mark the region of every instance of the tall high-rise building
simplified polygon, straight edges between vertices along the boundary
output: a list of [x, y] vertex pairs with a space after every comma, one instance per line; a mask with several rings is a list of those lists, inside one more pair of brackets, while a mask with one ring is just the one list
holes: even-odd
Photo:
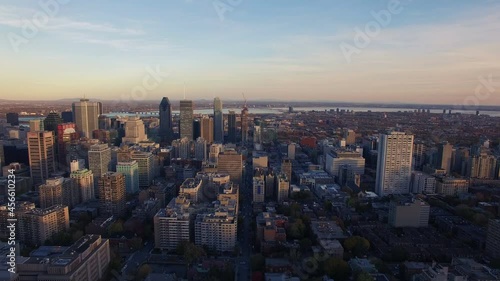
[[136, 144], [140, 142], [148, 140], [145, 130], [144, 122], [137, 116], [132, 116], [127, 119], [125, 126], [125, 135], [122, 139], [122, 143], [129, 144]]
[[206, 161], [208, 157], [208, 145], [206, 140], [201, 137], [202, 138], [198, 138], [194, 143], [194, 158], [198, 159], [199, 160]]
[[180, 124], [179, 128], [180, 138], [186, 137], [190, 140], [193, 140], [193, 101], [189, 100], [181, 100], [180, 103]]
[[110, 130], [111, 128], [111, 118], [105, 115], [100, 115], [98, 118], [98, 129], [101, 130]]
[[43, 122], [44, 124], [44, 130], [49, 131], [53, 131], [51, 132], [57, 133], [57, 126], [62, 123], [63, 123], [63, 121], [58, 112], [50, 112], [44, 120]]
[[416, 141], [414, 142], [413, 155], [413, 168], [417, 170], [422, 170], [423, 166], [425, 163], [425, 156], [426, 148], [425, 144], [420, 141]]
[[222, 144], [212, 144], [211, 146], [210, 144], [209, 155], [209, 162], [213, 164], [217, 164], [218, 162], [218, 157], [220, 153], [223, 149]]
[[98, 181], [99, 191], [99, 205], [100, 213], [103, 214], [114, 215], [118, 216], [122, 215], [125, 210], [125, 205], [126, 201], [125, 192], [126, 189], [125, 184], [125, 176], [120, 173], [109, 172], [101, 176]]
[[116, 166], [116, 171], [125, 175], [126, 187], [126, 192], [130, 194], [136, 193], [139, 192], [139, 166], [137, 162], [138, 161], [133, 160], [132, 161], [126, 162], [118, 162]]
[[467, 175], [472, 178], [485, 179], [493, 179], [498, 176], [497, 169], [496, 170], [497, 164], [497, 159], [494, 155], [490, 155], [486, 153], [482, 153], [479, 155], [474, 155], [468, 159], [468, 168]]
[[73, 117], [73, 112], [71, 111], [63, 111], [62, 113], [61, 111], [61, 116], [64, 122], [67, 123], [74, 122]]
[[500, 258], [500, 219], [490, 219], [488, 225], [488, 229], [486, 243], [486, 251], [491, 257], [496, 258]]
[[240, 184], [242, 179], [243, 165], [243, 160], [242, 155], [238, 153], [233, 149], [228, 149], [223, 152], [219, 153], [218, 160], [217, 171], [220, 173], [226, 173], [230, 175], [230, 180], [236, 184]]
[[12, 126], [18, 126], [19, 124], [19, 114], [17, 113], [13, 113], [11, 112], [6, 114], [7, 123], [8, 123]]
[[50, 207], [54, 205], [64, 205], [69, 207], [70, 209], [80, 203], [80, 191], [77, 184], [76, 180], [73, 178], [56, 177], [47, 179], [46, 182], [38, 187], [39, 197], [40, 204], [41, 208], [46, 208]]
[[44, 131], [44, 123], [42, 119], [31, 119], [33, 120], [29, 120], [30, 133], [31, 132]]
[[378, 147], [378, 154], [375, 192], [380, 196], [385, 196], [391, 194], [406, 194], [410, 192], [409, 187], [410, 187], [413, 150], [413, 135], [408, 135], [402, 132], [393, 132], [380, 135], [380, 141]]
[[295, 155], [296, 145], [294, 143], [290, 143], [289, 145], [288, 143], [287, 150], [287, 158], [291, 160], [295, 160]]
[[55, 170], [55, 160], [54, 137], [52, 132], [43, 132], [39, 131], [37, 132], [28, 132], [27, 136], [29, 159], [29, 163], [31, 175], [34, 184], [40, 184], [50, 177], [50, 176]]
[[167, 97], [163, 97], [159, 107], [159, 117], [160, 121], [159, 134], [161, 141], [160, 141], [162, 145], [169, 145], [173, 139], [173, 132], [172, 111], [172, 107], [170, 102]]
[[57, 125], [56, 139], [57, 147], [57, 159], [60, 167], [62, 171], [67, 165], [67, 144], [73, 141], [78, 139], [80, 137], [76, 131], [76, 127], [75, 123], [62, 123]]
[[276, 198], [276, 176], [273, 171], [268, 171], [265, 176], [265, 195], [266, 199], [273, 200], [277, 199]]
[[256, 203], [263, 203], [265, 200], [265, 174], [264, 170], [260, 169], [256, 169], [254, 172], [253, 181], [253, 202]]
[[233, 111], [229, 111], [228, 118], [228, 142], [231, 143], [236, 143], [237, 139], [236, 138], [236, 132], [237, 128], [236, 125], [236, 113]]
[[90, 138], [92, 135], [92, 131], [97, 130], [98, 128], [98, 118], [101, 113], [102, 115], [102, 104], [99, 102], [92, 102], [88, 99], [79, 99], [81, 101], [72, 103], [73, 119], [79, 133], [84, 137]]
[[289, 159], [283, 159], [282, 161], [281, 168], [281, 172], [285, 174], [288, 180], [291, 181], [292, 177], [292, 161]]
[[29, 245], [42, 245], [47, 240], [51, 238], [54, 234], [69, 230], [69, 211], [67, 206], [59, 205], [55, 205], [47, 208], [33, 209], [27, 212], [22, 212], [17, 214], [19, 232], [19, 236], [17, 239]]
[[215, 99], [214, 97], [214, 124], [213, 129], [214, 141], [218, 143], [223, 143], [224, 139], [224, 127], [223, 108], [223, 104], [220, 98], [216, 97]]
[[154, 217], [154, 226], [155, 248], [169, 250], [175, 250], [181, 242], [190, 240], [191, 233], [190, 228], [190, 214], [189, 210], [190, 206], [190, 201], [182, 196], [174, 198], [170, 201], [165, 209], [161, 209]]
[[241, 112], [241, 133], [242, 143], [244, 143], [248, 142], [249, 123], [248, 116], [248, 109], [246, 105], [246, 103]]
[[[214, 211], [198, 214], [195, 221], [195, 244], [202, 246], [206, 246], [219, 252], [233, 251], [237, 241], [237, 205], [238, 199], [221, 198], [221, 196], [218, 196], [220, 204], [216, 204]], [[230, 196], [233, 194], [226, 193]]]
[[344, 132], [344, 138], [346, 142], [346, 145], [352, 145], [356, 143], [356, 134], [354, 130], [350, 129], [345, 129]]
[[[5, 155], [4, 151], [3, 142], [4, 141], [0, 140], [0, 167], [4, 167], [6, 163], [5, 162]], [[1, 171], [0, 174], [1, 175], [2, 175]]]
[[156, 175], [157, 167], [155, 161], [154, 156], [151, 152], [147, 152], [133, 151], [130, 156], [130, 159], [136, 161], [138, 165], [139, 187], [142, 187], [146, 188], [150, 186], [152, 182]]
[[192, 154], [191, 152], [191, 148], [192, 142], [186, 138], [181, 138], [183, 139], [179, 139], [172, 141], [173, 152], [172, 157], [173, 158], [190, 159]]
[[201, 129], [202, 131], [201, 124], [201, 120], [199, 118], [195, 118], [193, 121], [193, 139], [196, 139], [201, 136]]
[[201, 132], [200, 136], [209, 143], [213, 143], [214, 141], [214, 119], [211, 119], [213, 118], [207, 116], [203, 116], [200, 121], [201, 128], [200, 132]]
[[278, 202], [286, 201], [289, 197], [290, 187], [290, 182], [286, 174], [282, 173], [280, 173], [277, 178], [277, 198]]
[[89, 200], [91, 200], [95, 198], [94, 182], [94, 178], [92, 173], [93, 172], [87, 169], [78, 169], [80, 170], [73, 171], [71, 172], [70, 177], [76, 180], [76, 184], [77, 184], [79, 190], [81, 202], [85, 202]]
[[95, 188], [94, 194], [100, 194], [97, 185], [99, 177], [112, 170], [111, 163], [111, 150], [107, 144], [97, 144], [90, 146], [88, 153], [89, 170], [91, 170], [94, 176], [94, 180]]
[[450, 174], [452, 166], [452, 155], [453, 147], [452, 145], [448, 143], [443, 143], [445, 144], [441, 144], [438, 148], [438, 161], [437, 166], [439, 166], [435, 168], [440, 168], [445, 170], [446, 174]]

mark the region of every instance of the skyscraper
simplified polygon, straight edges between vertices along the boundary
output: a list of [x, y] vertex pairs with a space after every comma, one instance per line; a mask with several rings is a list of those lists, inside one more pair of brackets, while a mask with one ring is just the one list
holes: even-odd
[[89, 200], [91, 200], [95, 198], [94, 182], [94, 178], [92, 173], [93, 172], [87, 169], [78, 169], [80, 170], [73, 171], [71, 172], [70, 177], [76, 180], [76, 183], [79, 189], [81, 202], [85, 202]]
[[223, 108], [223, 104], [220, 98], [216, 97], [214, 100], [214, 127], [213, 125], [214, 132], [213, 130], [214, 141], [218, 143], [223, 143], [224, 139], [224, 127]]
[[63, 121], [58, 112], [50, 112], [44, 120], [43, 122], [44, 124], [44, 129], [47, 131], [51, 131], [55, 133], [57, 133], [57, 125], [63, 123]]
[[137, 162], [138, 161], [133, 160], [132, 161], [126, 162], [118, 162], [116, 166], [116, 171], [120, 173], [124, 174], [126, 182], [126, 192], [131, 194], [139, 192], [139, 166]]
[[213, 143], [214, 141], [214, 119], [211, 119], [213, 118], [206, 116], [202, 116], [204, 117], [200, 120], [201, 130], [201, 134], [200, 136], [209, 143]]
[[103, 214], [114, 215], [118, 216], [122, 215], [125, 210], [125, 205], [126, 201], [125, 194], [126, 187], [125, 186], [125, 176], [120, 173], [116, 173], [110, 172], [101, 176], [98, 181], [99, 191], [99, 203], [100, 213]]
[[179, 128], [180, 134], [180, 138], [186, 137], [190, 140], [193, 140], [193, 102], [190, 100], [181, 100], [180, 103], [180, 124]]
[[500, 258], [500, 219], [490, 219], [488, 225], [488, 229], [486, 243], [486, 251], [491, 257], [496, 258]]
[[76, 205], [80, 203], [80, 194], [76, 180], [72, 178], [55, 177], [47, 179], [45, 183], [39, 186], [38, 190], [40, 198], [40, 206], [43, 208], [47, 208], [52, 206], [61, 204], [67, 206], [71, 209]]
[[229, 111], [228, 118], [228, 142], [231, 143], [236, 143], [236, 115], [234, 111]]
[[7, 123], [8, 123], [13, 126], [18, 126], [19, 124], [19, 117], [18, 113], [7, 113], [6, 115]]
[[94, 176], [95, 191], [94, 194], [99, 194], [98, 187], [97, 185], [99, 177], [111, 170], [111, 150], [107, 144], [95, 144], [90, 147], [88, 154], [89, 170], [91, 170]]
[[291, 181], [292, 177], [292, 161], [289, 159], [283, 159], [282, 162], [281, 168], [281, 172], [285, 174], [288, 180]]
[[265, 201], [265, 174], [264, 170], [260, 169], [255, 169], [253, 179], [253, 198], [252, 198], [254, 203], [261, 203]]
[[50, 177], [51, 173], [55, 172], [55, 160], [54, 137], [52, 132], [43, 132], [40, 131], [36, 132], [28, 132], [27, 137], [28, 144], [29, 162], [30, 169], [31, 175], [34, 184], [40, 184]]
[[246, 143], [248, 140], [249, 123], [248, 116], [248, 109], [246, 105], [246, 103], [241, 112], [241, 128], [242, 140], [241, 138], [242, 143]]
[[344, 138], [346, 142], [346, 145], [351, 145], [356, 143], [356, 134], [354, 130], [349, 129], [345, 129], [344, 132]]
[[149, 187], [152, 182], [155, 176], [156, 170], [156, 165], [154, 160], [154, 156], [151, 152], [147, 152], [133, 151], [130, 155], [130, 159], [137, 161], [138, 167], [139, 187], [143, 187], [145, 188]]
[[30, 133], [31, 132], [44, 131], [44, 121], [43, 123], [42, 119], [31, 119], [33, 120], [29, 120]]
[[145, 130], [144, 122], [137, 116], [128, 117], [128, 118], [127, 122], [126, 120], [125, 129], [125, 135], [122, 139], [122, 143], [129, 144], [136, 144], [142, 141], [146, 141], [148, 139]]
[[61, 116], [64, 122], [74, 122], [73, 119], [73, 112], [71, 111], [63, 111], [62, 113], [61, 111]]
[[57, 153], [58, 161], [61, 168], [67, 166], [67, 144], [74, 140], [77, 140], [79, 137], [76, 131], [76, 125], [73, 123], [62, 123], [57, 125], [56, 141], [57, 145]]
[[408, 194], [411, 180], [411, 174], [413, 150], [413, 135], [408, 135], [402, 132], [390, 132], [389, 134], [380, 134], [380, 141], [378, 147], [378, 154], [375, 192], [380, 196], [385, 196], [391, 194]]
[[174, 250], [181, 242], [190, 240], [191, 233], [190, 228], [190, 211], [189, 213], [190, 202], [187, 198], [181, 196], [171, 199], [166, 208], [160, 210], [154, 217], [154, 225], [155, 247], [159, 249]]
[[84, 137], [91, 138], [93, 131], [98, 129], [98, 118], [102, 111], [102, 106], [100, 102], [90, 102], [89, 99], [80, 99], [80, 102], [74, 102], [72, 105], [73, 119], [77, 127], [78, 132], [80, 132], [81, 136]]
[[451, 170], [452, 162], [452, 156], [453, 146], [448, 143], [444, 143], [438, 146], [438, 159], [437, 168], [440, 168], [445, 170], [447, 174], [450, 174]]
[[159, 107], [160, 126], [159, 131], [159, 135], [161, 139], [161, 145], [170, 145], [173, 138], [173, 134], [172, 113], [172, 108], [169, 100], [167, 97], [163, 97]]
[[226, 173], [230, 175], [230, 180], [236, 184], [240, 184], [242, 178], [243, 160], [242, 155], [238, 153], [233, 149], [229, 149], [220, 153], [218, 157], [218, 164], [217, 168], [219, 173]]
[[281, 173], [278, 175], [277, 184], [278, 189], [277, 194], [277, 198], [278, 202], [281, 202], [288, 199], [289, 198], [290, 186], [290, 182], [286, 174], [282, 173]]

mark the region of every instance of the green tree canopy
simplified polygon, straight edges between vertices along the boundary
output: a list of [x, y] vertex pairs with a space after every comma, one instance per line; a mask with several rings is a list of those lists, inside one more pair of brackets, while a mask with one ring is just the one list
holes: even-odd
[[351, 271], [350, 267], [349, 267], [348, 263], [341, 259], [337, 258], [330, 258], [325, 261], [325, 262], [323, 267], [326, 274], [331, 278], [332, 278], [337, 281], [342, 281], [347, 280], [350, 275]]

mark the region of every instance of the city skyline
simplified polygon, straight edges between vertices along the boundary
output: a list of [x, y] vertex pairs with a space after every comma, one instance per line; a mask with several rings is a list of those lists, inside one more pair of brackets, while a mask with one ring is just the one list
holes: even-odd
[[[0, 69], [2, 88], [0, 99], [59, 99], [82, 96], [92, 99], [125, 100], [133, 101], [156, 100], [166, 95], [173, 100], [182, 99], [184, 95], [191, 100], [220, 98], [224, 100], [240, 99], [240, 93], [245, 92], [250, 100], [268, 99], [281, 100], [327, 100], [349, 102], [396, 102], [439, 104], [462, 104], [470, 102], [469, 97], [476, 95], [478, 86], [482, 86], [480, 105], [500, 105], [500, 98], [494, 94], [500, 70], [495, 62], [500, 59], [496, 51], [500, 46], [499, 39], [493, 35], [498, 34], [500, 23], [500, 5], [492, 1], [454, 1], [452, 5], [422, 1], [400, 1], [398, 8], [390, 9], [391, 1], [351, 2], [347, 3], [322, 1], [314, 5], [307, 3], [233, 1], [233, 7], [225, 1], [192, 1], [147, 4], [111, 1], [104, 4], [96, 1], [62, 1], [55, 12], [48, 15], [48, 21], [26, 39], [23, 32], [26, 22], [33, 23], [33, 14], [46, 11], [37, 3], [0, 1], [0, 33], [5, 35], [0, 51], [7, 67]], [[381, 28], [364, 46], [355, 44], [356, 28], [363, 29], [374, 22]], [[354, 46], [357, 51], [347, 58], [344, 46]], [[136, 87], [147, 88], [145, 92], [133, 92]], [[389, 18], [383, 19], [384, 12], [389, 11]], [[142, 85], [146, 78], [149, 88]]]

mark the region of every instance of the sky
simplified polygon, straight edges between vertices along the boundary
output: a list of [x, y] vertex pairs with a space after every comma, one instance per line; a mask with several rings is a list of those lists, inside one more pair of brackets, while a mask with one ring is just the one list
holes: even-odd
[[209, 99], [218, 96], [225, 100], [241, 100], [243, 91], [249, 101], [262, 99], [304, 101], [500, 105], [500, 1], [494, 0], [363, 0], [318, 0], [314, 1], [298, 0], [142, 0], [38, 0], [0, 0], [0, 99], [30, 100], [76, 98], [83, 97], [110, 100], [160, 100], [164, 95], [173, 99]]

